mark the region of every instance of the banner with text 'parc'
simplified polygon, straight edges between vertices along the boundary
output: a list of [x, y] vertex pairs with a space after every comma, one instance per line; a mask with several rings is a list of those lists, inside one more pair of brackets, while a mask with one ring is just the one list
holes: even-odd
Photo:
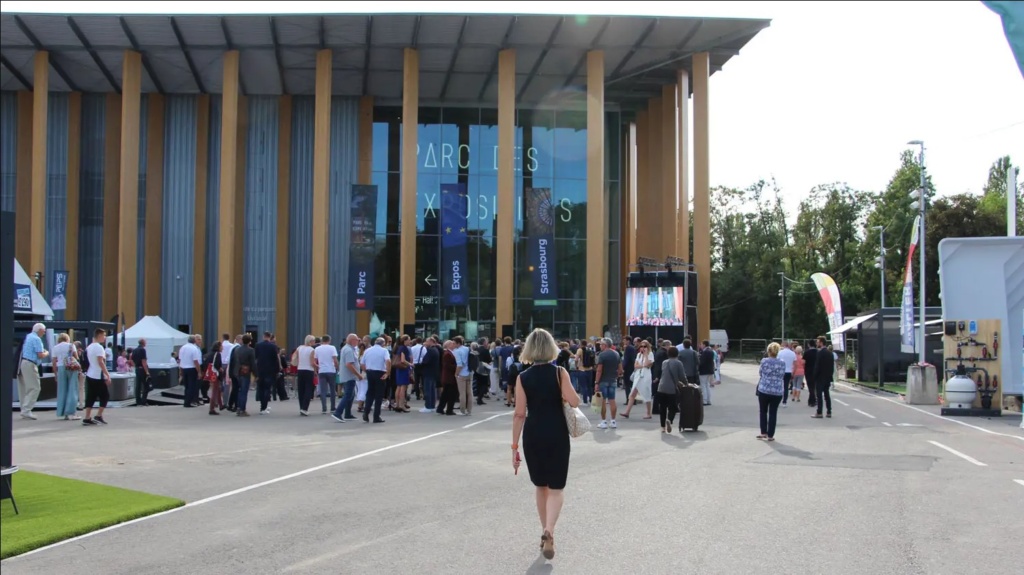
[[350, 248], [348, 294], [348, 310], [369, 310], [373, 308], [376, 249], [376, 224], [378, 189], [376, 185], [357, 185], [352, 185], [350, 212]]

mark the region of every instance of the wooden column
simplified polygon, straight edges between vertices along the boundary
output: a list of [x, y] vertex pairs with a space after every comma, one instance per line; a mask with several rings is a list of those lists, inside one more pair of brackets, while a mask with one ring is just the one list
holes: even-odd
[[[277, 159], [278, 172], [277, 187], [277, 205], [276, 222], [277, 230], [276, 253], [276, 269], [286, 270], [289, 256], [290, 234], [290, 181], [293, 101], [291, 95], [282, 95], [279, 100], [278, 152]], [[274, 329], [277, 340], [284, 349], [288, 346], [289, 273], [278, 273], [275, 277], [275, 320]]]
[[133, 325], [137, 320], [138, 200], [141, 106], [141, 53], [126, 49], [123, 57], [120, 160], [119, 237], [118, 243], [117, 312], [123, 312], [126, 325]]
[[106, 321], [123, 310], [118, 309], [118, 292], [120, 217], [120, 177], [122, 105], [121, 96], [116, 93], [108, 93], [106, 98], [104, 175], [103, 230], [101, 297], [101, 320]]
[[676, 88], [674, 84], [662, 86], [662, 103], [661, 140], [660, 145], [662, 176], [659, 203], [662, 229], [661, 242], [661, 251], [664, 258], [676, 255], [677, 231], [677, 168], [678, 156], [676, 148], [677, 141], [676, 98]]
[[[372, 171], [373, 165], [373, 121], [374, 101], [372, 96], [362, 96], [359, 101], [358, 150], [358, 183], [362, 185], [371, 185], [373, 181]], [[357, 310], [355, 332], [360, 335], [368, 334], [371, 317], [371, 310]]]
[[646, 165], [648, 172], [648, 191], [646, 195], [648, 199], [644, 207], [640, 212], [639, 220], [643, 229], [643, 233], [648, 235], [648, 253], [640, 254], [660, 261], [664, 260], [663, 246], [660, 238], [664, 232], [660, 215], [662, 190], [662, 174], [661, 133], [664, 128], [664, 124], [662, 120], [662, 97], [655, 97], [650, 100], [648, 111], [648, 140]]
[[608, 253], [606, 189], [605, 174], [605, 115], [604, 102], [605, 60], [603, 51], [588, 51], [587, 56], [587, 202], [586, 335], [603, 336], [603, 326], [607, 324], [608, 296]]
[[241, 303], [232, 301], [231, 286], [241, 279], [234, 277], [234, 260], [242, 255], [236, 249], [236, 222], [237, 156], [239, 81], [239, 52], [230, 50], [224, 54], [222, 98], [220, 177], [218, 246], [219, 250], [217, 270], [218, 274], [217, 332], [238, 334], [242, 326], [236, 323], [233, 307]]
[[710, 186], [709, 161], [709, 53], [703, 52], [693, 56], [693, 67], [694, 149], [694, 204], [693, 247], [698, 289], [697, 332], [698, 341], [708, 339], [710, 330], [711, 277], [710, 254]]
[[326, 333], [327, 320], [329, 243], [325, 240], [328, 236], [329, 212], [331, 96], [332, 86], [332, 52], [328, 50], [319, 50], [316, 59], [315, 111], [312, 233], [314, 249], [312, 255], [311, 333], [318, 335]]
[[689, 113], [688, 109], [689, 97], [689, 74], [685, 69], [678, 72], [677, 99], [678, 127], [677, 131], [678, 171], [678, 190], [677, 194], [678, 214], [676, 225], [677, 229], [677, 240], [676, 255], [691, 263], [690, 250], [689, 193]]
[[233, 304], [231, 310], [234, 325], [244, 328], [244, 276], [246, 253], [246, 244], [247, 230], [245, 221], [246, 207], [246, 176], [249, 115], [248, 98], [240, 94], [238, 98], [238, 106], [236, 140], [236, 171], [235, 202], [235, 256], [232, 272], [235, 281], [226, 288]]
[[[208, 233], [208, 212], [207, 208], [208, 194], [209, 127], [210, 109], [210, 95], [202, 94], [197, 97], [196, 108], [196, 156], [194, 180], [194, 216], [193, 233], [194, 243], [193, 256], [192, 317], [191, 321], [193, 333], [201, 332], [205, 326], [206, 294], [206, 269]], [[206, 334], [209, 344], [217, 340], [218, 333]]]
[[[29, 203], [29, 212], [18, 215], [29, 219], [30, 241], [28, 252], [28, 261], [21, 262], [31, 279], [36, 272], [45, 272], [45, 263], [47, 176], [47, 140], [49, 63], [48, 52], [38, 51], [34, 58], [34, 80], [32, 118], [32, 135], [31, 196]], [[47, 283], [50, 278], [43, 278]]]
[[16, 157], [17, 167], [16, 171], [15, 224], [15, 257], [31, 276], [32, 272], [27, 270], [30, 260], [30, 247], [32, 235], [30, 214], [31, 210], [33, 155], [33, 93], [28, 91], [20, 91], [17, 100], [17, 144]]
[[516, 51], [510, 49], [499, 52], [498, 87], [498, 176], [496, 258], [496, 320], [495, 333], [500, 334], [503, 326], [513, 324], [514, 313], [513, 290], [515, 194], [514, 183], [515, 114], [516, 108]]
[[636, 164], [636, 140], [637, 128], [636, 124], [632, 122], [626, 125], [625, 144], [625, 170], [622, 179], [624, 183], [624, 213], [622, 225], [624, 229], [623, 238], [627, 243], [624, 260], [622, 264], [624, 274], [628, 274], [631, 266], [637, 262], [636, 203], [637, 183]]
[[406, 47], [404, 54], [403, 81], [401, 193], [400, 224], [400, 308], [398, 328], [404, 330], [404, 326], [415, 322], [415, 291], [416, 239], [417, 171], [418, 116], [419, 94], [419, 62], [418, 51]]
[[[635, 253], [630, 265], [635, 265], [639, 257], [654, 257], [651, 248], [652, 237], [647, 226], [647, 215], [651, 206], [649, 158], [650, 143], [649, 138], [649, 110], [641, 110], [637, 113], [635, 137], [635, 160], [633, 168], [636, 175], [636, 188], [634, 192], [634, 234]], [[642, 223], [645, 230], [639, 229]]]
[[[81, 92], [72, 92], [69, 97], [68, 126], [68, 144], [66, 198], [66, 241], [68, 246], [78, 246], [80, 218], [80, 171], [81, 149]], [[79, 256], [79, 249], [65, 249], [65, 267], [68, 271], [68, 283], [66, 287], [67, 300], [64, 315], [65, 320], [77, 319]]]
[[148, 98], [147, 109], [147, 165], [145, 229], [145, 252], [146, 279], [144, 286], [144, 303], [143, 307], [145, 315], [159, 315], [161, 310], [161, 283], [159, 279], [161, 273], [163, 220], [164, 164], [165, 104], [163, 94], [151, 93]]

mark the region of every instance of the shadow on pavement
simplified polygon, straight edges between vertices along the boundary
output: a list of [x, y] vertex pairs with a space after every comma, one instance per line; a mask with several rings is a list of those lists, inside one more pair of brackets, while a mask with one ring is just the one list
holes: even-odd
[[538, 556], [530, 566], [526, 569], [526, 575], [543, 575], [551, 573], [553, 570], [553, 566], [545, 560], [543, 556]]

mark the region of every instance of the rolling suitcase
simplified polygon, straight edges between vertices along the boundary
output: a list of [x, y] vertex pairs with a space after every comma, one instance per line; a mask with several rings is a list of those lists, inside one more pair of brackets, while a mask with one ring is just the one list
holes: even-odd
[[678, 405], [679, 415], [679, 423], [678, 427], [681, 431], [684, 429], [691, 429], [696, 432], [703, 423], [704, 414], [702, 393], [700, 387], [694, 384], [686, 383], [679, 383], [677, 387], [676, 397]]

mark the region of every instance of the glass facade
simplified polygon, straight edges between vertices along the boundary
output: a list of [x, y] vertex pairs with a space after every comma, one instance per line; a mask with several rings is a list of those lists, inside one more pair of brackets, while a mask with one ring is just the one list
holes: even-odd
[[[587, 245], [586, 209], [587, 137], [585, 104], [556, 110], [521, 110], [517, 111], [514, 158], [514, 329], [517, 336], [536, 326], [554, 330], [556, 337], [587, 337], [585, 332], [586, 254], [588, 249], [603, 249], [608, 253], [609, 323], [616, 324], [619, 312], [619, 276], [621, 139], [619, 114], [611, 111], [606, 116], [606, 188], [608, 244], [600, 247]], [[500, 335], [501, 327], [496, 324], [496, 237], [498, 197], [498, 112], [492, 108], [424, 108], [419, 109], [416, 240], [416, 325], [445, 336], [457, 333], [470, 337]], [[401, 254], [399, 228], [402, 139], [401, 108], [377, 107], [374, 113], [373, 138], [373, 183], [378, 186], [376, 284], [371, 332], [399, 331], [399, 281]], [[465, 184], [467, 192], [467, 243], [469, 299], [467, 305], [446, 306], [441, 297], [441, 201], [441, 184]], [[557, 307], [534, 307], [531, 274], [527, 272], [528, 263], [523, 189], [550, 188], [553, 211]]]

